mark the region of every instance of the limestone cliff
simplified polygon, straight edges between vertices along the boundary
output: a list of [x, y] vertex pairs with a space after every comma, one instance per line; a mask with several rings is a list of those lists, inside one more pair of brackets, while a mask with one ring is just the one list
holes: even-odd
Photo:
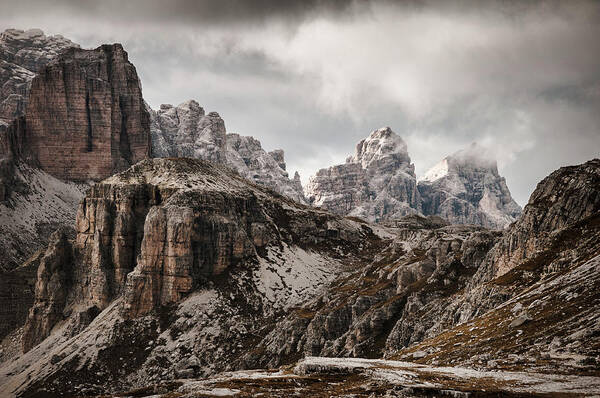
[[299, 177], [295, 179], [290, 179], [286, 167], [283, 150], [277, 150], [268, 152], [263, 149], [260, 141], [255, 138], [232, 133], [227, 135], [224, 120], [215, 112], [205, 113], [204, 109], [194, 100], [189, 100], [175, 107], [169, 104], [163, 104], [158, 111], [149, 110], [151, 117], [152, 143], [152, 151], [154, 157], [188, 157], [210, 161], [219, 164], [224, 164], [235, 170], [243, 177], [274, 190], [279, 193], [300, 203], [306, 203]]

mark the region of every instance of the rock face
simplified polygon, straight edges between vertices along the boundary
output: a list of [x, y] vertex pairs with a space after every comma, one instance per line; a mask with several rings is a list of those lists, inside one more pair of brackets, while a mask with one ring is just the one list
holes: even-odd
[[498, 174], [496, 162], [491, 154], [479, 145], [473, 144], [468, 148], [447, 157], [427, 172], [419, 182], [418, 187], [422, 200], [423, 213], [427, 215], [439, 215], [452, 223], [461, 224], [473, 224], [502, 229], [515, 220], [521, 212], [520, 206], [512, 199], [504, 178]]
[[227, 165], [244, 177], [301, 203], [306, 203], [299, 177], [291, 181], [286, 170], [283, 150], [279, 149], [271, 152], [266, 152], [262, 147], [260, 142], [253, 137], [241, 136], [237, 134], [227, 134], [224, 121], [216, 112], [206, 113], [195, 100], [190, 100], [175, 107], [164, 103], [158, 111], [149, 110], [151, 115], [152, 137], [152, 152], [154, 157], [189, 157]]
[[[349, 226], [331, 215], [310, 210], [280, 197], [273, 197], [270, 191], [251, 184], [229, 169], [206, 162], [185, 158], [144, 160], [126, 171], [93, 186], [81, 203], [77, 215], [77, 236], [73, 246], [60, 235], [53, 239], [40, 266], [35, 303], [27, 321], [23, 343], [24, 349], [28, 350], [47, 336], [52, 328], [70, 313], [96, 313], [105, 309], [118, 297], [123, 297], [122, 312], [126, 318], [141, 316], [167, 305], [177, 303], [194, 291], [207, 286], [209, 281], [238, 266], [255, 263], [268, 246], [290, 243], [305, 245], [317, 244], [333, 234], [346, 240], [361, 240], [360, 228]], [[60, 297], [48, 296], [57, 290], [61, 290]]]
[[556, 232], [578, 222], [597, 216], [600, 211], [600, 196], [598, 192], [600, 185], [600, 159], [595, 159], [580, 165], [561, 168], [551, 174], [538, 184], [520, 218], [510, 227], [497, 248], [493, 262], [494, 266], [491, 272], [492, 277], [504, 274], [529, 257], [534, 253], [542, 253], [550, 251], [556, 246]]
[[319, 170], [311, 179], [306, 189], [306, 195], [312, 205], [324, 208], [337, 214], [356, 216], [371, 221], [385, 221], [421, 211], [421, 201], [414, 171], [414, 167], [411, 163], [405, 142], [388, 127], [373, 131], [368, 137], [357, 144], [354, 156], [348, 158], [345, 164]]
[[521, 210], [511, 196], [504, 178], [499, 176], [496, 164], [491, 155], [481, 147], [474, 146], [449, 156], [425, 174], [418, 183], [404, 141], [387, 127], [372, 132], [370, 136], [357, 144], [355, 155], [348, 158], [345, 164], [319, 170], [306, 187], [306, 195], [311, 204], [324, 208], [337, 214], [356, 216], [374, 222], [383, 222], [397, 219], [408, 214], [437, 215], [454, 224], [473, 224], [493, 228], [503, 228], [516, 219]]
[[224, 163], [226, 159], [225, 152], [226, 131], [224, 122], [216, 112], [212, 112], [207, 115], [196, 101], [191, 100], [174, 107], [168, 104], [163, 104], [158, 111], [149, 110], [152, 117], [152, 153], [154, 157], [187, 157], [201, 159], [217, 163]]
[[33, 79], [25, 119], [18, 126], [16, 133], [21, 148], [13, 148], [13, 152], [29, 158], [43, 170], [61, 179], [76, 181], [99, 180], [124, 169], [140, 160], [150, 156], [149, 116], [144, 107], [139, 80], [134, 66], [128, 61], [127, 54], [120, 44], [102, 46], [94, 50], [69, 49], [53, 60]]
[[66, 303], [66, 297], [72, 281], [73, 270], [69, 269], [73, 263], [71, 246], [67, 237], [67, 231], [60, 229], [51, 235], [49, 246], [39, 265], [37, 272], [37, 280], [35, 288], [35, 304], [29, 311], [28, 321], [25, 326], [23, 339], [25, 352], [30, 349], [48, 335], [52, 327], [63, 318], [62, 311]]
[[8, 29], [0, 34], [0, 126], [4, 124], [6, 126], [15, 118], [22, 115], [25, 109], [31, 82], [34, 76], [53, 59], [66, 49], [80, 46], [59, 35], [47, 36], [39, 29], [32, 29], [25, 31], [14, 29]]

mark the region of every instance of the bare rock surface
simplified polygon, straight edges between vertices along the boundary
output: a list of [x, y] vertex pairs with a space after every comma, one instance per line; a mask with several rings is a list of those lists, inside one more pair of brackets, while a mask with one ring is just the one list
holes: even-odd
[[26, 107], [29, 90], [33, 77], [53, 59], [66, 49], [79, 46], [60, 35], [46, 36], [40, 29], [30, 29], [26, 31], [15, 29], [8, 29], [0, 34], [0, 125], [7, 125], [15, 118], [22, 115]]
[[388, 127], [373, 131], [374, 132], [357, 144], [355, 154], [347, 159], [345, 164], [319, 170], [310, 180], [306, 188], [306, 195], [311, 204], [339, 214], [359, 217], [369, 221], [383, 221], [421, 212], [421, 201], [418, 189], [413, 165], [408, 154], [406, 143]]
[[481, 146], [474, 144], [445, 158], [431, 169], [419, 180], [418, 187], [422, 200], [423, 213], [439, 215], [454, 224], [474, 224], [492, 228], [502, 229], [515, 220], [521, 212], [521, 208], [512, 198], [504, 178], [499, 175], [496, 162], [492, 154]]
[[189, 100], [177, 106], [163, 104], [158, 111], [149, 110], [151, 117], [152, 143], [152, 152], [154, 157], [187, 157], [204, 160], [226, 165], [248, 179], [273, 190], [300, 203], [306, 203], [300, 181], [299, 176], [290, 179], [286, 167], [283, 150], [279, 149], [274, 151], [268, 152], [263, 149], [260, 141], [252, 137], [226, 132], [225, 123], [217, 112], [205, 113], [204, 109], [194, 100]]

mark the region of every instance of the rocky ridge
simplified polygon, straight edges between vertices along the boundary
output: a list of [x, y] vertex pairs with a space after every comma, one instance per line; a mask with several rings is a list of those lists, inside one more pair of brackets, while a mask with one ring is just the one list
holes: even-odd
[[204, 110], [195, 100], [189, 100], [175, 107], [164, 103], [157, 112], [150, 109], [153, 153], [154, 157], [188, 157], [205, 160], [229, 166], [245, 178], [272, 189], [300, 203], [306, 203], [298, 172], [291, 180], [285, 166], [284, 151], [280, 149], [267, 153], [255, 137], [243, 136], [233, 133], [227, 134], [224, 121], [216, 111], [205, 114]]
[[310, 180], [305, 191], [310, 203], [338, 214], [359, 217], [372, 222], [384, 222], [397, 219], [408, 214], [437, 215], [454, 224], [471, 224], [500, 229], [505, 227], [516, 219], [521, 210], [511, 196], [504, 178], [499, 175], [493, 155], [476, 145], [447, 157], [429, 171], [417, 182], [405, 142], [388, 127], [374, 131], [356, 145], [355, 155], [348, 158], [345, 164], [319, 170]]
[[525, 363], [529, 368], [555, 372], [592, 374], [600, 356], [597, 302], [600, 279], [597, 267], [600, 256], [600, 207], [598, 203], [600, 160], [595, 159], [584, 164], [559, 169], [539, 184], [520, 218], [502, 233], [472, 226], [441, 226], [414, 215], [396, 227], [394, 241], [363, 270], [333, 283], [328, 293], [304, 305], [302, 309], [303, 317], [288, 315], [261, 343], [258, 350], [247, 354], [242, 361], [250, 368], [282, 366], [298, 352], [302, 356], [330, 356], [379, 358], [383, 356], [432, 364], [475, 366], [484, 369], [517, 369]]

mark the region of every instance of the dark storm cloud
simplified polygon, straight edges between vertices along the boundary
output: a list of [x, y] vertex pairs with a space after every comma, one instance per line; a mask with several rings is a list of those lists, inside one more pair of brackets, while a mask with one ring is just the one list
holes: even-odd
[[193, 97], [208, 111], [217, 111], [224, 117], [228, 131], [258, 137], [267, 149], [285, 148], [289, 170], [299, 169], [305, 179], [319, 168], [341, 161], [352, 152], [356, 142], [377, 127], [390, 126], [407, 141], [418, 175], [447, 155], [475, 141], [491, 147], [498, 156], [500, 170], [518, 202], [524, 204], [536, 183], [558, 166], [579, 163], [600, 154], [600, 3], [591, 1], [415, 1], [409, 2], [375, 1], [332, 2], [318, 1], [59, 1], [13, 1], [0, 3], [0, 28], [41, 28], [50, 34], [60, 33], [89, 48], [105, 42], [123, 42], [142, 79], [144, 96], [154, 108], [161, 103], [177, 104]]
[[35, 0], [26, 2], [15, 1], [5, 5], [5, 12], [15, 14], [25, 12], [29, 12], [33, 9], [62, 10], [95, 17], [153, 23], [163, 23], [167, 22], [196, 24], [247, 23], [259, 23], [271, 18], [280, 18], [299, 21], [310, 16], [326, 14], [336, 16], [342, 15], [351, 9], [352, 2], [343, 0], [217, 0], [172, 0], [158, 1], [136, 0], [56, 0], [52, 1]]

